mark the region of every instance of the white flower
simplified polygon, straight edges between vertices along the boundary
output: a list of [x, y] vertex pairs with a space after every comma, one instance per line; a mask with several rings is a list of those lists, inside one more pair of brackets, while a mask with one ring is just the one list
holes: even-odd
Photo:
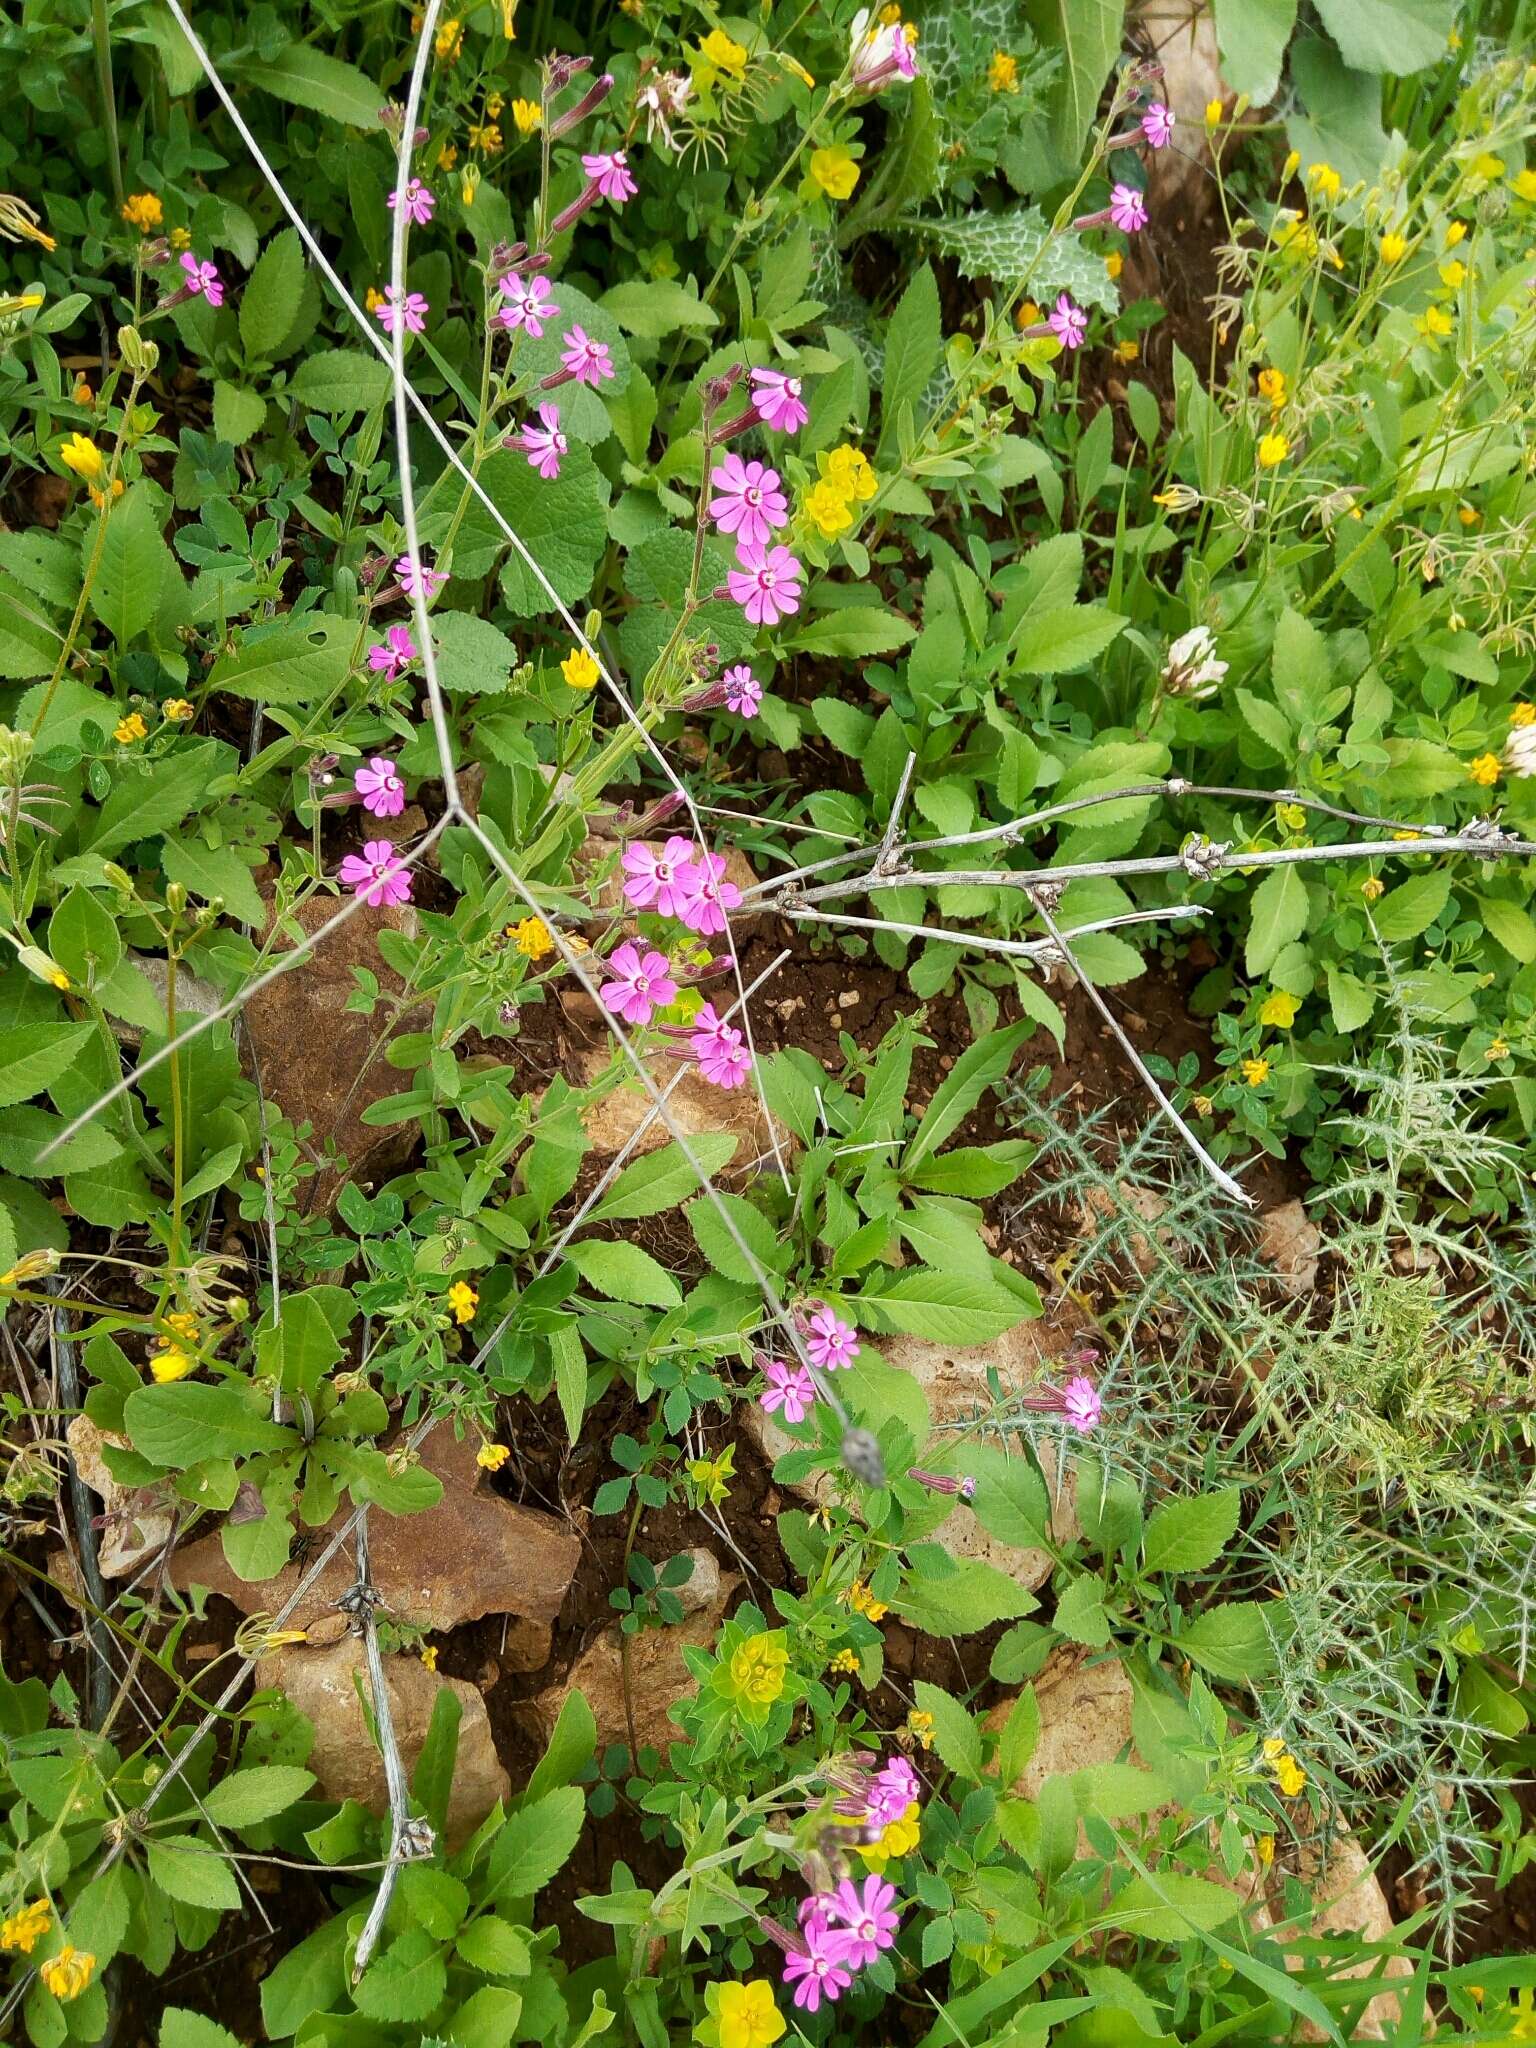
[[1200, 624], [1179, 637], [1168, 648], [1162, 679], [1166, 689], [1173, 694], [1208, 694], [1227, 673], [1229, 664], [1215, 658], [1215, 637], [1208, 627]]
[[1536, 776], [1536, 724], [1514, 727], [1508, 736], [1504, 751], [1505, 765], [1510, 776], [1525, 778]]
[[648, 76], [636, 95], [636, 105], [647, 114], [647, 140], [653, 143], [659, 133], [667, 147], [676, 148], [670, 122], [681, 117], [692, 94], [691, 80], [683, 74], [672, 72], [657, 72]]

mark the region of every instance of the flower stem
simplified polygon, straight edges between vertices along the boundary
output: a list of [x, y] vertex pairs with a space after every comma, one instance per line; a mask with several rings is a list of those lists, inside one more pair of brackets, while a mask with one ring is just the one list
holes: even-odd
[[97, 82], [115, 205], [120, 211], [125, 195], [117, 120], [110, 45], [109, 0], [92, 0], [92, 31]]

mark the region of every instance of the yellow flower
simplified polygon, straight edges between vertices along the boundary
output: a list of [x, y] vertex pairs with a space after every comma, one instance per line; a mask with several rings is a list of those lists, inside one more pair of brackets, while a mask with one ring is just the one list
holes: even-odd
[[447, 1298], [457, 1323], [462, 1325], [472, 1321], [478, 1306], [479, 1297], [475, 1289], [463, 1280], [454, 1282], [448, 1291]]
[[166, 701], [162, 707], [162, 715], [165, 720], [173, 722], [182, 722], [194, 717], [194, 706], [189, 700], [173, 698]]
[[1127, 338], [1116, 343], [1114, 351], [1116, 358], [1123, 363], [1129, 364], [1139, 360], [1140, 344], [1136, 338]]
[[1368, 904], [1379, 900], [1385, 891], [1385, 883], [1380, 877], [1371, 876], [1360, 883], [1360, 892]]
[[1476, 784], [1483, 787], [1491, 787], [1500, 779], [1500, 761], [1491, 751], [1477, 757], [1469, 764], [1468, 773], [1471, 780]]
[[[515, 40], [515, 19], [518, 0], [500, 0], [500, 5], [502, 20], [502, 31], [504, 39], [510, 41]], [[624, 11], [635, 11], [628, 8]]]
[[1273, 1864], [1275, 1843], [1273, 1835], [1265, 1835], [1257, 1838], [1254, 1846], [1259, 1864], [1266, 1869]]
[[142, 740], [146, 737], [147, 729], [145, 722], [141, 715], [135, 711], [125, 716], [114, 728], [113, 737], [119, 745], [128, 745]]
[[1300, 1006], [1297, 999], [1284, 992], [1273, 992], [1260, 1007], [1259, 1021], [1262, 1026], [1283, 1029], [1290, 1029]]
[[1263, 1740], [1262, 1753], [1267, 1761], [1273, 1762], [1285, 1754], [1287, 1746], [1283, 1738], [1272, 1736]]
[[838, 144], [813, 151], [809, 166], [811, 178], [827, 196], [837, 200], [845, 200], [851, 196], [860, 175], [860, 167], [847, 150]]
[[197, 1317], [189, 1311], [175, 1311], [167, 1314], [164, 1319], [166, 1325], [180, 1341], [195, 1348], [201, 1342], [201, 1332]]
[[[52, 1921], [52, 1909], [49, 1900], [39, 1899], [26, 1905], [16, 1914], [5, 1919], [0, 1925], [0, 1950], [30, 1954], [37, 1941], [48, 1932]], [[9, 1281], [11, 1276], [6, 1274], [5, 1281]]]
[[1489, 152], [1483, 152], [1475, 160], [1472, 166], [1472, 175], [1490, 182], [1501, 178], [1506, 167], [1504, 160]]
[[873, 499], [878, 489], [878, 481], [872, 467], [862, 451], [850, 444], [841, 444], [826, 457], [826, 474], [845, 497], [863, 502]]
[[1223, 118], [1223, 101], [1219, 97], [1210, 99], [1205, 105], [1204, 120], [1207, 128], [1213, 129], [1220, 125]]
[[1040, 305], [1027, 298], [1019, 307], [1015, 315], [1016, 325], [1021, 331], [1039, 323], [1042, 317]]
[[1481, 521], [1482, 515], [1480, 511], [1469, 505], [1463, 504], [1458, 507], [1458, 518], [1463, 527], [1469, 529], [1475, 528]]
[[365, 308], [371, 315], [377, 308], [385, 303], [383, 292], [377, 288], [370, 286], [365, 293]]
[[1299, 262], [1310, 260], [1318, 255], [1321, 246], [1316, 230], [1292, 209], [1281, 209], [1274, 218], [1273, 231], [1277, 246], [1288, 260]]
[[1307, 173], [1308, 181], [1314, 192], [1324, 199], [1330, 201], [1338, 197], [1342, 184], [1341, 175], [1328, 163], [1317, 163], [1310, 166]]
[[1307, 1784], [1307, 1774], [1294, 1757], [1287, 1752], [1272, 1761], [1279, 1791], [1287, 1798], [1297, 1797]]
[[926, 1752], [934, 1747], [935, 1731], [934, 1716], [925, 1710], [912, 1709], [907, 1716], [906, 1727]]
[[442, 61], [455, 61], [463, 51], [463, 27], [459, 18], [447, 18], [440, 23], [434, 41], [435, 54]]
[[909, 1805], [901, 1819], [888, 1823], [874, 1843], [861, 1846], [860, 1852], [869, 1865], [881, 1870], [889, 1859], [906, 1855], [918, 1846], [921, 1838], [920, 1805], [914, 1801]]
[[1277, 368], [1266, 368], [1258, 372], [1257, 385], [1259, 393], [1275, 409], [1282, 407], [1287, 399], [1287, 380], [1284, 372]]
[[171, 230], [169, 238], [172, 247], [179, 252], [190, 248], [192, 238], [190, 229], [179, 225]]
[[1406, 237], [1392, 230], [1380, 238], [1379, 249], [1382, 260], [1389, 265], [1393, 265], [1400, 261], [1407, 249], [1408, 245]]
[[1111, 249], [1104, 259], [1104, 274], [1112, 285], [1125, 267], [1125, 255], [1118, 249]]
[[1267, 1059], [1260, 1057], [1244, 1059], [1240, 1064], [1240, 1072], [1245, 1083], [1251, 1087], [1260, 1086], [1269, 1078], [1270, 1064]]
[[460, 191], [461, 203], [466, 208], [471, 207], [475, 200], [481, 180], [479, 167], [471, 163], [466, 165], [461, 176]]
[[856, 1653], [850, 1648], [845, 1648], [838, 1651], [830, 1660], [829, 1669], [840, 1673], [855, 1674], [860, 1670], [860, 1661]]
[[[88, 487], [91, 501], [95, 509], [101, 509], [107, 504], [109, 495], [107, 491], [92, 485]], [[120, 476], [112, 480], [109, 497], [114, 501], [124, 496], [125, 486], [124, 481]]]
[[158, 1384], [169, 1384], [178, 1381], [195, 1370], [197, 1363], [195, 1356], [176, 1346], [167, 1344], [150, 1358], [150, 1368], [153, 1379]]
[[467, 133], [467, 140], [470, 147], [486, 154], [493, 153], [502, 147], [502, 134], [498, 123], [488, 121], [480, 125], [471, 125]]
[[1308, 813], [1302, 805], [1291, 803], [1281, 803], [1276, 805], [1276, 814], [1279, 821], [1286, 829], [1294, 833], [1300, 833], [1305, 829]]
[[1213, 1099], [1208, 1095], [1196, 1093], [1191, 1099], [1193, 1108], [1199, 1116], [1208, 1117], [1212, 1114], [1214, 1107]]
[[511, 1454], [510, 1447], [499, 1442], [483, 1443], [478, 1450], [476, 1462], [479, 1467], [493, 1472], [499, 1470], [507, 1461]]
[[1455, 323], [1452, 314], [1443, 307], [1431, 304], [1425, 310], [1418, 323], [1421, 332], [1434, 339], [1443, 339], [1453, 332]]
[[1459, 259], [1454, 258], [1439, 265], [1439, 274], [1445, 286], [1452, 290], [1459, 289], [1466, 280], [1466, 265]]
[[748, 52], [722, 30], [714, 29], [700, 44], [700, 52], [706, 66], [739, 82], [744, 77], [748, 59]]
[[1536, 705], [1523, 701], [1518, 701], [1510, 706], [1508, 716], [1511, 726], [1522, 727], [1536, 724]]
[[504, 95], [499, 91], [493, 91], [487, 95], [485, 103], [485, 114], [487, 119], [499, 119], [505, 105]]
[[789, 1655], [780, 1634], [753, 1637], [733, 1652], [729, 1667], [730, 1686], [738, 1701], [763, 1708], [772, 1705], [783, 1693]]
[[722, 1505], [729, 1497], [729, 1480], [734, 1477], [734, 1443], [731, 1443], [714, 1459], [696, 1459], [689, 1462], [687, 1469], [689, 1477], [703, 1498], [717, 1506]]
[[805, 512], [820, 533], [829, 540], [854, 525], [854, 516], [847, 499], [831, 479], [824, 479], [816, 484], [807, 494], [804, 503]]
[[560, 664], [562, 673], [571, 689], [586, 690], [593, 688], [598, 681], [600, 672], [597, 662], [584, 648], [573, 647], [570, 653]]
[[998, 49], [992, 56], [988, 71], [988, 84], [993, 93], [1018, 94], [1019, 88], [1017, 57]]
[[533, 961], [544, 958], [555, 950], [554, 943], [543, 920], [531, 916], [506, 929], [518, 952]]
[[421, 1647], [419, 1654], [420, 1662], [428, 1672], [435, 1672], [437, 1668], [439, 1649], [438, 1645], [426, 1644]]
[[162, 202], [156, 194], [146, 192], [130, 195], [122, 205], [121, 214], [125, 222], [143, 232], [158, 228], [163, 222], [164, 215]]
[[537, 132], [542, 126], [542, 110], [538, 103], [522, 98], [514, 98], [510, 109], [514, 125], [520, 135], [526, 137]]
[[888, 1604], [874, 1598], [864, 1580], [856, 1580], [844, 1596], [846, 1603], [856, 1612], [862, 1615], [872, 1623], [878, 1623], [888, 1612]]
[[83, 480], [94, 480], [102, 475], [106, 466], [106, 460], [101, 450], [91, 438], [77, 433], [66, 438], [59, 452], [60, 461]]
[[785, 2033], [785, 2023], [776, 2006], [772, 1989], [767, 1980], [754, 1980], [746, 1983], [726, 1982], [718, 1987], [716, 2008], [719, 2048], [769, 2048]]
[[51, 252], [56, 248], [56, 240], [36, 225], [40, 217], [36, 209], [15, 195], [0, 192], [0, 237], [10, 240], [26, 240], [34, 242]]
[[58, 1953], [41, 1965], [40, 1974], [45, 1987], [61, 2002], [69, 2002], [78, 1997], [89, 1985], [95, 1966], [95, 1955], [67, 1943]]
[[90, 384], [83, 376], [78, 376], [72, 392], [73, 402], [83, 406], [91, 406], [94, 402], [95, 394]]
[[1257, 454], [1260, 467], [1273, 468], [1286, 459], [1290, 452], [1289, 440], [1284, 434], [1271, 431], [1260, 438]]
[[1507, 1042], [1501, 1035], [1492, 1040], [1485, 1053], [1485, 1058], [1490, 1061], [1501, 1060], [1508, 1058], [1510, 1053], [1510, 1048]]
[[1282, 185], [1289, 182], [1295, 175], [1300, 166], [1301, 159], [1298, 151], [1292, 150], [1287, 155], [1283, 163], [1281, 173], [1281, 181]]
[[1446, 246], [1450, 248], [1459, 245], [1468, 232], [1466, 224], [1454, 219], [1448, 226], [1446, 232]]

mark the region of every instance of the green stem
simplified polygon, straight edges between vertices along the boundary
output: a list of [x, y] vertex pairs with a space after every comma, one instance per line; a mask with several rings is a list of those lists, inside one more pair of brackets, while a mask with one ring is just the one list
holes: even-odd
[[108, 166], [112, 182], [115, 206], [120, 211], [124, 202], [125, 194], [115, 102], [111, 55], [109, 17], [109, 0], [92, 0], [92, 29], [97, 83], [108, 154]]

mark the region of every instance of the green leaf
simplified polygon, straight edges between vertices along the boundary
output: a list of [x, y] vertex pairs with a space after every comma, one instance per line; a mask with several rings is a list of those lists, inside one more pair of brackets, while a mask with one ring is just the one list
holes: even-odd
[[159, 2048], [241, 2048], [237, 2037], [219, 2024], [190, 2010], [170, 2007], [163, 2012], [160, 2024]]
[[259, 926], [266, 922], [266, 908], [255, 884], [250, 866], [229, 846], [211, 847], [195, 836], [168, 834], [162, 852], [162, 867], [168, 879], [182, 884], [190, 893], [208, 904], [220, 900], [230, 916], [244, 923]]
[[235, 649], [216, 661], [207, 679], [211, 688], [271, 705], [293, 707], [308, 703], [337, 689], [348, 673], [357, 633], [356, 621], [317, 612], [287, 617], [273, 627], [247, 629]]
[[1052, 141], [1061, 161], [1075, 166], [1097, 112], [1100, 94], [1120, 49], [1125, 15], [1124, 0], [1033, 0], [1028, 14], [1044, 47], [1062, 52], [1062, 71], [1053, 106]]
[[303, 1796], [315, 1781], [313, 1772], [293, 1766], [273, 1765], [244, 1768], [214, 1785], [203, 1795], [202, 1808], [206, 1818], [219, 1827], [243, 1828], [270, 1820]]
[[295, 1398], [313, 1399], [326, 1372], [343, 1356], [343, 1350], [320, 1298], [314, 1291], [284, 1294], [280, 1322], [267, 1317], [257, 1335], [257, 1361], [260, 1374], [276, 1379], [284, 1392]]
[[304, 249], [297, 232], [289, 226], [275, 235], [259, 258], [240, 295], [239, 322], [242, 345], [248, 358], [273, 362], [288, 351], [284, 346], [300, 325], [305, 274]]
[[1373, 988], [1358, 977], [1344, 970], [1328, 967], [1327, 972], [1327, 985], [1332, 1018], [1336, 1029], [1342, 1032], [1352, 1032], [1364, 1026], [1374, 1012], [1377, 998]]
[[569, 1785], [581, 1775], [596, 1753], [597, 1725], [591, 1709], [580, 1689], [572, 1688], [563, 1698], [558, 1716], [544, 1753], [529, 1780], [524, 1797], [524, 1806], [534, 1804], [555, 1789]]
[[1237, 1528], [1241, 1505], [1241, 1488], [1233, 1487], [1164, 1504], [1148, 1519], [1143, 1542], [1143, 1560], [1145, 1571], [1174, 1573], [1201, 1572], [1214, 1563]]
[[433, 630], [439, 683], [450, 695], [493, 694], [505, 691], [518, 658], [515, 644], [495, 626], [468, 612], [440, 611], [433, 614]]
[[578, 1841], [584, 1820], [583, 1793], [573, 1786], [564, 1786], [528, 1804], [510, 1816], [492, 1844], [487, 1872], [486, 1902], [521, 1900], [536, 1894], [563, 1867]]
[[1094, 1648], [1104, 1648], [1110, 1640], [1110, 1618], [1103, 1603], [1105, 1582], [1095, 1574], [1082, 1574], [1071, 1581], [1057, 1603], [1053, 1624], [1057, 1631], [1072, 1640]]
[[940, 1576], [927, 1574], [904, 1585], [899, 1602], [903, 1616], [922, 1631], [936, 1636], [965, 1635], [987, 1628], [999, 1621], [1023, 1618], [1038, 1606], [1036, 1599], [1009, 1574], [981, 1559], [961, 1559], [953, 1572]]
[[91, 991], [110, 978], [123, 955], [123, 945], [114, 917], [98, 896], [78, 885], [70, 889], [53, 912], [48, 929], [48, 952], [79, 986]]
[[447, 1987], [446, 1963], [436, 1941], [423, 1927], [410, 1927], [376, 1955], [352, 1991], [357, 2011], [366, 2017], [397, 2026], [425, 2021], [443, 2001]]
[[1032, 1302], [972, 1275], [942, 1274], [921, 1269], [901, 1274], [888, 1285], [842, 1296], [843, 1306], [852, 1311], [861, 1326], [876, 1334], [905, 1333], [964, 1348], [987, 1343], [1041, 1310], [1037, 1294]]
[[918, 1709], [932, 1715], [934, 1744], [941, 1762], [959, 1777], [981, 1783], [982, 1742], [980, 1730], [970, 1711], [942, 1688], [923, 1680], [916, 1680], [914, 1689]]
[[[588, 1220], [594, 1223], [622, 1219], [634, 1219], [660, 1213], [686, 1200], [700, 1185], [699, 1177], [678, 1143], [671, 1142], [631, 1163], [616, 1177], [603, 1199], [592, 1210]], [[688, 1144], [705, 1175], [711, 1177], [728, 1165], [738, 1148], [739, 1139], [730, 1133], [703, 1132], [691, 1137]]]
[[915, 637], [915, 627], [896, 613], [872, 606], [847, 606], [826, 613], [799, 629], [785, 644], [791, 651], [852, 659], [895, 651]]
[[294, 43], [267, 62], [248, 57], [230, 71], [239, 82], [259, 87], [288, 102], [328, 116], [350, 127], [377, 132], [382, 95], [378, 83], [357, 68], [303, 44]]
[[1245, 967], [1249, 978], [1256, 979], [1265, 974], [1286, 945], [1299, 938], [1306, 927], [1309, 907], [1305, 886], [1295, 864], [1271, 868], [1254, 890], [1250, 908], [1250, 926], [1245, 948]]
[[625, 1241], [588, 1240], [567, 1247], [566, 1257], [587, 1283], [608, 1298], [647, 1306], [679, 1307], [683, 1298], [676, 1282], [656, 1260], [639, 1246]]
[[[727, 1279], [755, 1286], [756, 1276], [711, 1199], [701, 1195], [685, 1212], [697, 1244], [712, 1267]], [[721, 1192], [718, 1197], [743, 1241], [759, 1264], [771, 1274], [781, 1269], [783, 1255], [777, 1233], [767, 1217], [743, 1197]]]
[[903, 406], [916, 407], [941, 358], [943, 340], [938, 287], [931, 267], [925, 264], [913, 275], [888, 324], [881, 381], [881, 429], [876, 462], [888, 459], [897, 446], [897, 426]]
[[1237, 1893], [1205, 1879], [1161, 1870], [1151, 1876], [1136, 1876], [1112, 1897], [1102, 1922], [1146, 1940], [1177, 1942], [1186, 1941], [1192, 1932], [1208, 1932], [1234, 1917], [1241, 1908]]
[[613, 285], [598, 302], [628, 332], [645, 339], [660, 340], [677, 331], [703, 332], [718, 324], [719, 315], [688, 288], [672, 279], [633, 280]]
[[476, 1918], [458, 1936], [456, 1946], [460, 1958], [478, 1973], [491, 1976], [522, 1976], [529, 1973], [532, 1953], [528, 1934], [495, 1915]]
[[266, 402], [261, 393], [217, 378], [214, 383], [213, 421], [216, 438], [238, 447], [250, 440], [262, 429], [266, 415]]
[[343, 1956], [353, 1937], [349, 1914], [337, 1912], [324, 1920], [318, 1929], [281, 1957], [264, 1977], [260, 1991], [262, 2019], [267, 2034], [274, 2040], [289, 2039], [312, 2013], [328, 2011], [342, 1995], [345, 1980]]
[[1394, 76], [1411, 74], [1443, 60], [1455, 18], [1456, 0], [1317, 0], [1317, 11], [1347, 66], [1357, 71]]
[[[498, 449], [483, 465], [480, 480], [489, 497], [543, 569], [561, 600], [571, 605], [586, 599], [597, 564], [608, 545], [606, 514], [608, 487], [585, 447], [573, 441], [557, 478], [545, 481], [535, 473], [521, 453]], [[452, 570], [460, 576], [477, 577], [486, 574], [509, 544], [478, 498], [472, 500], [452, 550]], [[536, 616], [548, 610], [548, 597], [518, 555], [512, 554], [502, 568], [501, 584], [508, 607], [518, 617]], [[451, 509], [445, 506], [429, 537], [439, 541], [445, 537]]]
[[1442, 869], [1412, 876], [1388, 892], [1372, 909], [1371, 916], [1378, 935], [1389, 944], [1418, 937], [1437, 919], [1449, 900], [1452, 886], [1451, 875]]
[[902, 1158], [901, 1170], [906, 1176], [931, 1157], [993, 1087], [1005, 1077], [1016, 1054], [1031, 1033], [1029, 1025], [1018, 1025], [992, 1032], [971, 1044], [937, 1088], [921, 1121]]
[[64, 1192], [69, 1205], [84, 1220], [106, 1230], [119, 1230], [131, 1224], [148, 1222], [161, 1206], [137, 1162], [122, 1151], [109, 1160], [64, 1174]]
[[152, 1837], [144, 1846], [149, 1877], [158, 1888], [173, 1899], [199, 1907], [223, 1911], [239, 1911], [242, 1897], [233, 1871], [216, 1846], [191, 1836]]
[[1019, 675], [1050, 676], [1081, 668], [1097, 658], [1122, 631], [1128, 621], [1104, 607], [1093, 605], [1076, 605], [1031, 614], [1015, 638], [1012, 649], [1012, 667]]
[[142, 1387], [125, 1401], [125, 1428], [135, 1450], [155, 1465], [182, 1470], [209, 1458], [231, 1458], [284, 1447], [296, 1442], [295, 1433], [265, 1418], [259, 1394], [249, 1382], [217, 1384], [185, 1381], [168, 1385]]
[[336, 348], [308, 355], [294, 372], [288, 388], [290, 396], [307, 409], [332, 417], [345, 417], [370, 409], [384, 400], [391, 386], [388, 366], [377, 356], [361, 349]]
[[10, 1107], [46, 1089], [67, 1072], [93, 1031], [88, 1023], [34, 1023], [0, 1031], [0, 1107]]
[[1275, 1669], [1276, 1653], [1261, 1604], [1250, 1602], [1230, 1602], [1211, 1607], [1197, 1616], [1179, 1638], [1178, 1649], [1213, 1676], [1232, 1683], [1258, 1681]]
[[[1536, 961], [1536, 922], [1526, 910], [1504, 899], [1479, 895], [1477, 903], [1485, 928], [1501, 947], [1523, 966]], [[50, 948], [54, 957], [64, 962], [50, 936]]]
[[571, 1446], [576, 1444], [585, 1412], [589, 1386], [589, 1374], [585, 1348], [579, 1331], [573, 1321], [566, 1321], [550, 1331], [549, 1336], [557, 1396]]
[[906, 219], [894, 225], [954, 259], [965, 276], [1017, 287], [1027, 279], [1029, 291], [1047, 305], [1064, 291], [1082, 306], [1095, 306], [1113, 315], [1119, 308], [1118, 290], [1107, 274], [1101, 255], [1089, 249], [1075, 233], [1053, 233], [1039, 207], [1029, 204], [994, 212], [977, 211], [951, 219]]
[[1005, 1789], [1016, 1785], [1036, 1752], [1041, 1734], [1041, 1713], [1033, 1686], [1027, 1686], [1015, 1701], [1001, 1732], [997, 1757], [999, 1781]]
[[[108, 512], [97, 573], [91, 590], [90, 607], [122, 648], [144, 630], [158, 611], [167, 580], [176, 573], [174, 559], [160, 532], [157, 495], [148, 484], [133, 485]], [[94, 544], [94, 534], [88, 533], [83, 544], [88, 554]]]

